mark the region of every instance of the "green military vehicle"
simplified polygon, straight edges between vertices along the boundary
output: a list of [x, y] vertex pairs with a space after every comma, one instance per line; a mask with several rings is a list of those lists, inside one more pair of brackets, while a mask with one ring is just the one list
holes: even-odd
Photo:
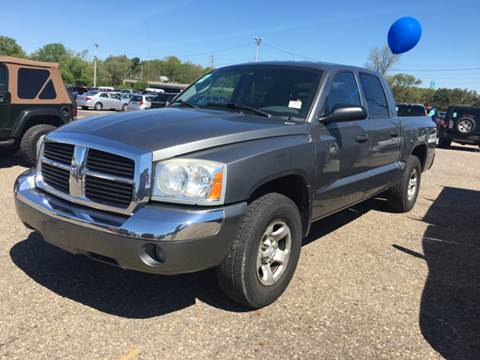
[[0, 149], [9, 152], [20, 150], [25, 161], [29, 165], [33, 166], [35, 162], [37, 142], [42, 136], [60, 126], [73, 120], [76, 115], [76, 106], [68, 93], [61, 76], [58, 63], [42, 62], [5, 56], [0, 56]]

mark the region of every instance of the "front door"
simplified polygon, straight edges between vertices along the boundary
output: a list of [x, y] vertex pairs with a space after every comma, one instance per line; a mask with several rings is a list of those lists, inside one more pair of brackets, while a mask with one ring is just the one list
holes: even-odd
[[[315, 143], [316, 158], [316, 177], [314, 193], [313, 218], [318, 219], [363, 199], [365, 191], [365, 183], [370, 165], [370, 141], [365, 126], [366, 120], [360, 120], [314, 124], [312, 130], [312, 136]], [[362, 105], [360, 94], [356, 79], [353, 73], [349, 71], [341, 71], [334, 76], [330, 86], [329, 93], [323, 111], [324, 115], [329, 114], [337, 105]]]
[[8, 90], [8, 70], [6, 66], [0, 63], [0, 138], [5, 136], [9, 133], [8, 129], [10, 125], [10, 120], [9, 122], [10, 114], [10, 96]]

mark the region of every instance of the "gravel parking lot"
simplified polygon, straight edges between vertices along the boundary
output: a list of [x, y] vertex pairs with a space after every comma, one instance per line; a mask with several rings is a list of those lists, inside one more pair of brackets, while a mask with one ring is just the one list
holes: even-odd
[[257, 311], [248, 311], [229, 302], [216, 286], [214, 271], [181, 276], [165, 277], [124, 271], [64, 252], [43, 242], [40, 235], [25, 228], [16, 216], [11, 192], [15, 177], [24, 170], [17, 156], [0, 155], [0, 289], [0, 357], [7, 359], [187, 359], [265, 358], [274, 359], [319, 359], [323, 358], [362, 359], [382, 358], [423, 359], [429, 358], [474, 359], [480, 352], [480, 191], [480, 151], [472, 147], [457, 147], [450, 150], [438, 150], [434, 168], [425, 174], [417, 205], [409, 214], [389, 213], [382, 199], [374, 199], [316, 223], [304, 246], [297, 272], [287, 292], [273, 305]]

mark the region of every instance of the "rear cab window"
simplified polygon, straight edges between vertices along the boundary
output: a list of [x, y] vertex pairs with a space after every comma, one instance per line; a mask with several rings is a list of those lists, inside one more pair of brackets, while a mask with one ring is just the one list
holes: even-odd
[[132, 95], [131, 101], [138, 102], [142, 101], [143, 99], [143, 97], [138, 95], [134, 95], [133, 97]]
[[365, 73], [360, 73], [360, 80], [361, 84], [367, 103], [368, 110], [368, 114], [370, 119], [380, 119], [389, 117], [389, 113], [388, 104], [382, 84], [377, 76]]
[[397, 106], [397, 115], [403, 117], [426, 116], [425, 108], [423, 106], [419, 105], [410, 105], [400, 104], [398, 105]]

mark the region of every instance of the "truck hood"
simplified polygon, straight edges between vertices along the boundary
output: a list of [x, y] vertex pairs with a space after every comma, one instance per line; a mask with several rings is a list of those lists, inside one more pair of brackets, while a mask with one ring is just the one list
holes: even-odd
[[96, 139], [101, 142], [117, 147], [142, 149], [142, 152], [153, 152], [153, 160], [157, 160], [217, 146], [239, 142], [269, 137], [305, 134], [307, 130], [307, 125], [303, 123], [295, 123], [283, 121], [277, 118], [264, 118], [259, 116], [218, 110], [173, 108], [142, 111], [95, 117], [70, 123], [52, 133], [52, 137], [88, 139], [94, 144]]

